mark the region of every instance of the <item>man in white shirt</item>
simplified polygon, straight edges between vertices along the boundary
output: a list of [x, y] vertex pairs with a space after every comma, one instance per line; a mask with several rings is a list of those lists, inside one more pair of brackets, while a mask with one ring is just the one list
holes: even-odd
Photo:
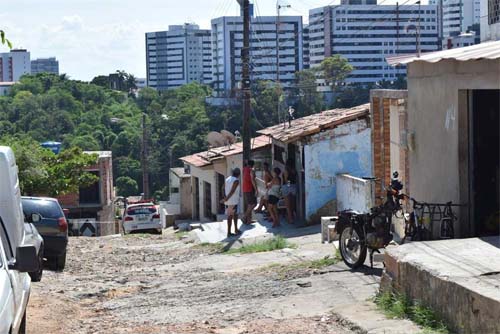
[[239, 234], [240, 232], [237, 225], [238, 221], [238, 209], [240, 190], [240, 183], [239, 178], [241, 173], [239, 168], [234, 168], [232, 172], [232, 176], [228, 177], [225, 181], [225, 196], [222, 202], [226, 205], [227, 223], [227, 236], [228, 238], [234, 235], [234, 234], [231, 234], [231, 226], [233, 220], [234, 222], [235, 234]]

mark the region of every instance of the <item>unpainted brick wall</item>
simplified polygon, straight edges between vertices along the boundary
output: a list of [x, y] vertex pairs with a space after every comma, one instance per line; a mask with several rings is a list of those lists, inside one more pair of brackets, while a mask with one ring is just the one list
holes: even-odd
[[[372, 97], [371, 105], [372, 119], [372, 144], [374, 176], [380, 180], [375, 187], [376, 204], [381, 204], [382, 200], [385, 196], [384, 187], [387, 187], [390, 183], [392, 171], [391, 167], [390, 150], [391, 141], [390, 124], [390, 108], [391, 104], [396, 105], [401, 103], [400, 99], [392, 98]], [[393, 169], [397, 169], [400, 172], [400, 176], [404, 186], [404, 192], [409, 194], [409, 170], [408, 155], [405, 148], [400, 148], [400, 154], [401, 162], [400, 166], [393, 166]], [[407, 121], [406, 112], [400, 113], [398, 118], [401, 138], [406, 137]]]

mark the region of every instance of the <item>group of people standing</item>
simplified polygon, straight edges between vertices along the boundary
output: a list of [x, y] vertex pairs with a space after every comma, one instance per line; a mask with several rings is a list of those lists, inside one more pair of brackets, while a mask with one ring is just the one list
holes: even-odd
[[[288, 160], [285, 166], [284, 173], [278, 166], [271, 169], [267, 162], [263, 162], [263, 180], [265, 184], [265, 189], [264, 193], [259, 194], [253, 160], [249, 160], [243, 168], [243, 177], [242, 190], [245, 201], [244, 215], [242, 219], [244, 224], [252, 224], [252, 211], [261, 212], [267, 211], [268, 220], [272, 222], [272, 227], [276, 227], [280, 226], [280, 219], [278, 209], [278, 204], [281, 198], [284, 198], [286, 209], [286, 214], [288, 223], [293, 224], [297, 189], [297, 173], [294, 166], [293, 160]], [[238, 208], [240, 189], [240, 176], [241, 172], [238, 167], [232, 170], [232, 175], [225, 180], [224, 192], [225, 196], [221, 202], [225, 203], [226, 209], [228, 228], [228, 237], [232, 236], [231, 229], [233, 221], [236, 235], [240, 233], [237, 226], [238, 216]], [[257, 204], [257, 197], [260, 197], [259, 206], [255, 208]]]

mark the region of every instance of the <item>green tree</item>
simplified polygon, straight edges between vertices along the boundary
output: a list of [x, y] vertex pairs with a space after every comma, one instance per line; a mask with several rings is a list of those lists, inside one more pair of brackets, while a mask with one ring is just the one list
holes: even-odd
[[109, 76], [105, 75], [98, 75], [92, 79], [90, 83], [101, 87], [108, 88], [109, 88]]
[[[284, 99], [282, 94], [280, 94], [280, 90], [276, 84], [270, 81], [265, 81], [259, 80], [252, 86], [252, 97], [251, 104], [255, 119], [256, 124], [253, 124], [253, 128], [265, 126], [264, 127], [276, 124], [283, 116]], [[279, 100], [280, 102], [280, 110], [282, 114], [278, 116], [278, 111], [277, 106]]]
[[127, 176], [122, 176], [118, 178], [117, 178], [116, 182], [117, 194], [120, 196], [126, 197], [131, 196], [138, 195], [138, 186], [137, 182], [133, 179]]
[[353, 66], [349, 64], [347, 60], [339, 55], [334, 55], [323, 60], [319, 67], [315, 68], [315, 70], [320, 72], [323, 78], [328, 82], [333, 84], [343, 82], [349, 73], [353, 71]]
[[296, 112], [296, 117], [303, 117], [323, 110], [325, 107], [322, 94], [317, 91], [317, 79], [316, 72], [312, 70], [303, 70], [295, 73], [295, 84], [293, 92], [296, 98], [296, 102], [294, 105]]
[[21, 190], [24, 195], [45, 195], [53, 197], [67, 193], [77, 192], [80, 187], [85, 187], [94, 183], [98, 178], [92, 174], [87, 172], [85, 169], [97, 163], [97, 155], [84, 154], [82, 150], [77, 147], [61, 151], [61, 153], [57, 155], [50, 151], [41, 147], [39, 143], [26, 136], [24, 137], [6, 137], [1, 139], [0, 143], [11, 147], [15, 154], [17, 163], [19, 170], [19, 179]]

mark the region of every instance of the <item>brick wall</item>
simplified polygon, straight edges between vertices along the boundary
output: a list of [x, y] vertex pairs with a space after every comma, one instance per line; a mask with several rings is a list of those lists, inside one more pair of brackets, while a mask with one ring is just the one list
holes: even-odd
[[381, 182], [377, 182], [375, 188], [375, 196], [376, 204], [381, 204], [385, 195], [384, 187], [387, 187], [390, 183], [393, 170], [398, 170], [401, 179], [403, 183], [405, 193], [409, 193], [409, 168], [407, 148], [401, 145], [399, 150], [400, 162], [398, 166], [391, 166], [391, 139], [390, 114], [391, 106], [398, 109], [398, 119], [394, 120], [399, 124], [399, 135], [403, 143], [406, 143], [407, 129], [406, 98], [406, 91], [372, 91], [371, 99], [372, 131], [373, 174]]

